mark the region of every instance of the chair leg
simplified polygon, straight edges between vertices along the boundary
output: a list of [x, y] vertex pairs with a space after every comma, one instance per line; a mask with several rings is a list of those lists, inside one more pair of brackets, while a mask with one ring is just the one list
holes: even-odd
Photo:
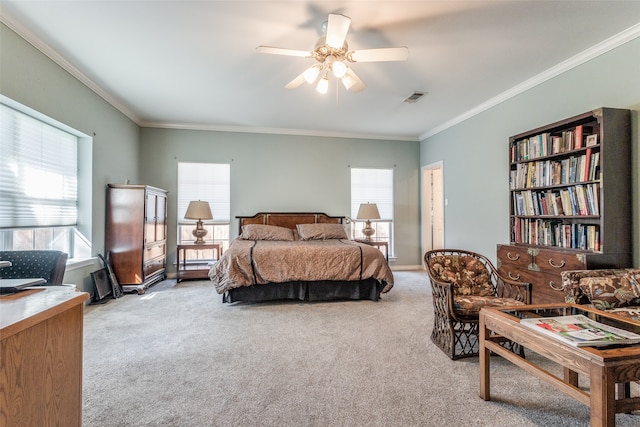
[[479, 345], [478, 324], [474, 322], [460, 322], [453, 320], [447, 321], [435, 316], [433, 330], [431, 335], [431, 339], [450, 359], [454, 360], [467, 357], [477, 356], [479, 351]]
[[455, 348], [455, 359], [467, 357], [473, 357], [479, 355], [479, 330], [477, 322], [456, 322], [457, 326], [455, 336], [456, 345]]

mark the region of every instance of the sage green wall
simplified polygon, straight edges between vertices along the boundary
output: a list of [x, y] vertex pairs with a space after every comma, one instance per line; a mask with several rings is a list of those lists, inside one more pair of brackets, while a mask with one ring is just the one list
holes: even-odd
[[[92, 181], [79, 189], [83, 200], [90, 200], [89, 205], [81, 205], [80, 228], [84, 230], [92, 244], [92, 254], [104, 253], [105, 209], [105, 186], [111, 182], [122, 182], [127, 178], [138, 181], [139, 157], [139, 127], [98, 95], [6, 26], [0, 23], [0, 93], [14, 100], [73, 128], [88, 136], [80, 144], [91, 144], [89, 149], [85, 146], [83, 151], [88, 153], [86, 162], [79, 165], [81, 174], [92, 176]], [[80, 283], [76, 283], [81, 288], [85, 287]]]
[[640, 38], [638, 38], [533, 88], [461, 123], [421, 142], [421, 167], [442, 160], [444, 164], [444, 192], [449, 204], [445, 208], [445, 246], [465, 248], [489, 255], [495, 262], [496, 244], [509, 242], [508, 171], [508, 140], [509, 136], [600, 107], [612, 107], [632, 109], [632, 177], [634, 266], [640, 266], [640, 177], [639, 173], [640, 157]]
[[141, 132], [141, 182], [169, 190], [168, 257], [171, 270], [175, 262], [176, 224], [177, 162], [229, 163], [231, 167], [231, 236], [237, 235], [238, 226], [234, 216], [251, 215], [260, 211], [320, 211], [332, 215], [350, 215], [350, 167], [373, 168], [394, 168], [394, 187], [395, 251], [397, 258], [395, 266], [420, 266], [419, 211], [419, 142], [411, 142], [244, 133], [143, 128]]

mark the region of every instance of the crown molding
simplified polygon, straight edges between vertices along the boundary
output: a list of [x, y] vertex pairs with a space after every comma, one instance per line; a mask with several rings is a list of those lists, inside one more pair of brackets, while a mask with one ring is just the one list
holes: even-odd
[[127, 106], [111, 95], [82, 72], [69, 62], [56, 51], [40, 39], [28, 29], [5, 11], [0, 9], [0, 21], [12, 30], [46, 56], [78, 80], [135, 123], [139, 125], [140, 120]]
[[357, 133], [335, 132], [311, 130], [299, 129], [277, 128], [252, 127], [246, 126], [216, 125], [211, 125], [188, 123], [148, 122], [143, 122], [138, 125], [144, 128], [156, 128], [188, 130], [212, 131], [238, 133], [251, 133], [270, 134], [300, 136], [307, 136], [337, 138], [380, 140], [419, 142], [418, 136], [369, 134]]
[[419, 140], [422, 141], [456, 125], [499, 104], [555, 77], [616, 48], [630, 41], [640, 37], [640, 24], [637, 24], [603, 41], [527, 80], [496, 96], [466, 112], [420, 135]]

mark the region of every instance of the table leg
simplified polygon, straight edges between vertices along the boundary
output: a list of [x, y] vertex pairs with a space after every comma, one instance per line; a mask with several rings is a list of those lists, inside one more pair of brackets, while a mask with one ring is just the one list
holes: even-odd
[[617, 394], [618, 398], [627, 398], [631, 397], [631, 390], [630, 385], [632, 385], [628, 382], [624, 383], [618, 383], [616, 386]]
[[181, 280], [181, 269], [180, 258], [181, 249], [178, 248], [176, 252], [176, 260], [177, 278], [177, 282], [180, 282]]
[[564, 367], [563, 370], [564, 378], [565, 382], [577, 387], [579, 386], [578, 373], [568, 368]]
[[485, 348], [485, 341], [489, 334], [490, 333], [484, 325], [484, 316], [481, 311], [480, 315], [479, 326], [479, 357], [480, 379], [480, 389], [479, 394], [482, 399], [486, 401], [490, 400], [490, 351]]
[[614, 374], [611, 368], [593, 365], [590, 372], [590, 427], [615, 427], [615, 391], [616, 387]]

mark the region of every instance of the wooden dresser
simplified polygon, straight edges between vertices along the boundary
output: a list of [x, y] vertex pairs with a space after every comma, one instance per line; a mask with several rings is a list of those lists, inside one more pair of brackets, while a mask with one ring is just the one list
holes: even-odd
[[75, 287], [63, 286], [52, 286], [0, 296], [0, 425], [16, 427], [49, 426], [82, 426], [83, 311], [85, 301], [89, 299], [89, 293], [76, 291]]
[[532, 303], [536, 304], [565, 302], [565, 292], [562, 288], [561, 272], [567, 270], [580, 270], [602, 268], [618, 268], [620, 264], [626, 262], [616, 255], [607, 255], [554, 248], [533, 247], [527, 246], [499, 244], [497, 248], [497, 266], [499, 273], [514, 280], [527, 282], [532, 284]]
[[144, 185], [128, 185], [108, 184], [106, 199], [106, 250], [110, 257], [111, 263], [118, 281], [125, 292], [136, 291], [141, 294], [152, 284], [165, 278], [166, 262], [167, 191], [161, 189]]

